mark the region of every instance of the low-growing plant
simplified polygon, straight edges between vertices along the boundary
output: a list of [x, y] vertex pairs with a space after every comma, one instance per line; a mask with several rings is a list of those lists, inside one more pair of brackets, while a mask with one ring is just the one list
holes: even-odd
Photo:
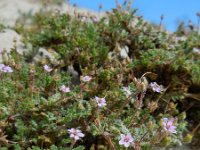
[[24, 62], [23, 58], [13, 51], [10, 61], [0, 66], [1, 72], [1, 125], [1, 145], [9, 148], [13, 147], [24, 148], [55, 148], [60, 149], [64, 148], [79, 149], [88, 149], [93, 146], [115, 149], [120, 149], [124, 147], [133, 147], [138, 150], [142, 147], [165, 146], [172, 144], [180, 143], [182, 138], [182, 133], [185, 129], [186, 123], [184, 120], [186, 118], [176, 114], [176, 117], [166, 112], [170, 109], [176, 110], [176, 105], [172, 108], [165, 104], [165, 111], [159, 111], [159, 113], [155, 113], [158, 108], [158, 100], [145, 100], [145, 96], [147, 91], [154, 93], [159, 96], [167, 89], [155, 83], [149, 84], [145, 77], [148, 73], [137, 79], [132, 76], [124, 74], [124, 66], [115, 67], [111, 66], [106, 68], [97, 70], [96, 73], [89, 76], [82, 76], [80, 80], [80, 85], [76, 86], [71, 84], [69, 75], [58, 68], [54, 68], [48, 65], [38, 66]]
[[[79, 150], [84, 149], [153, 149], [157, 147], [169, 147], [191, 142], [193, 136], [198, 130], [199, 115], [192, 117], [193, 113], [198, 113], [199, 97], [198, 93], [200, 81], [199, 56], [191, 50], [198, 45], [196, 41], [200, 37], [194, 31], [186, 40], [178, 43], [172, 39], [177, 35], [170, 35], [166, 32], [156, 28], [139, 17], [134, 16], [136, 10], [125, 10], [120, 7], [99, 20], [93, 17], [81, 17], [77, 15], [73, 17], [67, 14], [47, 12], [36, 15], [29, 29], [17, 28], [23, 34], [25, 45], [31, 45], [33, 51], [25, 58], [16, 53], [16, 49], [13, 50], [9, 60], [0, 65], [0, 98], [0, 144], [3, 149], [63, 149]], [[39, 46], [58, 53], [57, 62], [52, 62], [47, 59], [36, 62], [32, 61]], [[78, 73], [78, 84], [73, 84], [71, 75], [65, 69], [72, 65]], [[121, 55], [121, 51], [126, 45], [129, 50], [125, 59]], [[195, 110], [190, 111], [191, 107]]]

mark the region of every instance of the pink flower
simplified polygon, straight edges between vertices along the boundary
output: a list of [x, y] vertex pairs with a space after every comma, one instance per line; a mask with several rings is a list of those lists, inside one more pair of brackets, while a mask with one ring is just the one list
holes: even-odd
[[100, 98], [96, 96], [95, 95], [95, 99], [97, 103], [97, 104], [99, 107], [103, 107], [107, 105], [106, 102], [105, 98]]
[[52, 68], [47, 65], [44, 65], [43, 67], [45, 71], [50, 72], [53, 70]]
[[0, 54], [4, 53], [3, 52], [3, 49], [0, 48]]
[[3, 70], [5, 73], [9, 73], [13, 72], [12, 68], [8, 66], [5, 66]]
[[123, 91], [125, 92], [126, 96], [130, 96], [131, 95], [131, 91], [130, 91], [129, 87], [123, 87]]
[[2, 71], [5, 66], [4, 64], [0, 64], [0, 71]]
[[66, 93], [70, 92], [70, 88], [65, 86], [66, 85], [62, 85], [60, 88], [61, 91], [65, 93]]
[[96, 17], [93, 17], [92, 19], [94, 23], [98, 23], [100, 19]]
[[89, 19], [87, 17], [83, 16], [81, 19], [82, 22], [88, 22]]
[[151, 82], [150, 84], [150, 88], [155, 92], [161, 93], [161, 91], [162, 93], [164, 89], [162, 85], [159, 85], [155, 82]]
[[13, 69], [9, 66], [3, 65], [5, 64], [0, 64], [0, 72], [9, 73], [13, 72]]
[[119, 142], [120, 145], [124, 145], [125, 147], [129, 147], [130, 145], [134, 140], [134, 139], [131, 135], [130, 133], [126, 135], [122, 134], [121, 133], [121, 138]]
[[177, 127], [173, 125], [174, 119], [174, 118], [169, 119], [167, 118], [163, 118], [162, 120], [162, 124], [164, 128], [164, 130], [170, 133], [176, 133], [177, 132], [176, 129]]
[[88, 82], [93, 78], [90, 76], [84, 76], [84, 78], [83, 76], [81, 80], [84, 82]]
[[73, 128], [69, 129], [68, 130], [69, 135], [70, 133], [70, 138], [72, 138], [76, 141], [80, 139], [85, 136], [82, 132], [81, 130]]

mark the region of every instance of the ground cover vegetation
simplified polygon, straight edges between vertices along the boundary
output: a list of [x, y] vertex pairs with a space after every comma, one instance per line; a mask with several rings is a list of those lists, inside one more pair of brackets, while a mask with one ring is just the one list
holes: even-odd
[[[91, 16], [82, 16], [75, 13], [73, 17], [68, 14], [62, 14], [58, 11], [54, 12], [41, 12], [31, 17], [29, 28], [20, 23], [14, 29], [23, 35], [23, 40], [29, 52], [22, 56], [17, 53], [15, 47], [5, 61], [0, 64], [0, 141], [1, 149], [28, 149], [38, 150], [43, 149], [58, 150], [71, 149], [75, 150], [90, 149], [154, 149], [158, 147], [170, 147], [191, 142], [193, 147], [199, 147], [200, 131], [200, 94], [200, 35], [194, 30], [189, 31], [181, 27], [174, 33], [167, 33], [161, 26], [156, 26], [146, 22], [142, 18], [135, 15], [136, 10], [129, 9], [129, 3], [110, 11], [102, 18]], [[33, 58], [41, 46], [54, 54], [55, 60], [45, 58], [35, 62]], [[75, 78], [73, 73], [68, 72], [70, 67], [75, 69], [77, 78]], [[128, 56], [121, 56], [124, 48]]]

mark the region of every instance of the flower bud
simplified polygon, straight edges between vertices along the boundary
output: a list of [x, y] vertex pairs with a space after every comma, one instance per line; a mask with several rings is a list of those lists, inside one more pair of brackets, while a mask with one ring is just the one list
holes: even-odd
[[137, 99], [134, 103], [134, 105], [136, 109], [140, 109], [142, 106], [142, 102], [138, 100]]
[[10, 123], [14, 122], [15, 121], [15, 117], [16, 116], [12, 115], [8, 117], [7, 121]]
[[33, 74], [35, 73], [35, 65], [31, 64], [29, 65], [30, 73]]
[[54, 75], [53, 78], [55, 81], [59, 81], [61, 77], [58, 75]]
[[121, 133], [119, 129], [114, 126], [110, 126], [110, 132], [111, 132], [115, 134], [120, 134]]
[[162, 138], [164, 139], [161, 141], [161, 143], [163, 146], [167, 146], [170, 145], [171, 141], [172, 141], [171, 137], [167, 136], [169, 137]]
[[144, 93], [147, 89], [147, 86], [143, 83], [141, 83], [141, 89]]
[[176, 108], [176, 104], [175, 104], [172, 102], [170, 102], [169, 106], [171, 109], [175, 109]]
[[180, 120], [184, 120], [186, 117], [186, 112], [182, 112], [179, 116]]
[[79, 102], [78, 107], [80, 110], [85, 110], [85, 108], [82, 103], [80, 103]]
[[189, 133], [184, 137], [183, 142], [186, 143], [190, 143], [192, 141], [193, 135], [190, 133]]
[[153, 101], [154, 102], [150, 102], [148, 105], [149, 110], [151, 113], [155, 111], [158, 107], [158, 103]]
[[134, 77], [133, 82], [136, 86], [138, 83], [137, 78]]
[[154, 125], [152, 121], [150, 121], [147, 123], [147, 127], [149, 131], [152, 131], [154, 127]]
[[15, 70], [19, 71], [20, 69], [21, 71], [21, 64], [15, 64], [15, 67], [14, 65]]
[[147, 89], [148, 85], [148, 82], [146, 78], [147, 77], [143, 77], [142, 76], [141, 81], [145, 86]]

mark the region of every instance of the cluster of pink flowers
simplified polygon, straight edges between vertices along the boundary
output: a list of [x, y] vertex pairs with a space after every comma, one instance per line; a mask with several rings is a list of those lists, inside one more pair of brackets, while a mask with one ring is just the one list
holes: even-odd
[[[174, 119], [174, 118], [169, 119], [167, 118], [163, 118], [162, 121], [162, 123], [164, 130], [170, 133], [176, 133], [176, 126], [173, 125]], [[134, 141], [134, 139], [130, 133], [126, 134], [121, 134], [120, 136], [121, 138], [119, 142], [119, 145], [124, 145], [122, 146], [129, 147]], [[75, 141], [79, 140], [85, 136], [80, 129], [72, 128], [67, 130], [71, 138]], [[159, 85], [155, 82], [151, 82], [149, 85], [151, 89], [155, 92], [161, 93], [164, 89], [162, 85]], [[99, 107], [101, 108], [107, 105], [106, 103], [106, 99], [105, 98], [101, 98], [97, 96], [95, 96], [95, 100], [98, 106]], [[0, 71], [7, 72], [12, 72], [12, 69], [8, 66], [6, 66], [2, 64], [0, 64]], [[62, 93], [66, 93], [70, 92], [70, 88], [65, 86], [66, 85], [62, 85], [60, 88], [60, 91], [64, 92]], [[92, 78], [91, 76], [83, 76], [82, 78], [81, 76], [81, 81], [86, 82], [88, 82], [93, 79]], [[125, 92], [126, 96], [130, 96], [131, 94], [129, 87], [123, 87], [122, 91], [123, 90]], [[47, 65], [44, 65], [44, 70], [48, 72], [52, 72], [52, 68]]]
[[62, 85], [60, 88], [60, 92], [61, 90], [64, 94], [65, 93], [71, 92], [70, 88], [65, 86], [66, 85]]
[[75, 141], [76, 141], [84, 137], [85, 136], [82, 132], [81, 130], [73, 128], [69, 129], [68, 130], [69, 135], [70, 133], [70, 138], [71, 138]]
[[3, 65], [5, 64], [0, 64], [0, 72], [8, 73], [12, 73], [13, 71], [13, 69], [9, 66]]
[[171, 119], [165, 118], [163, 118], [162, 121], [162, 123], [164, 130], [170, 133], [177, 133], [176, 128], [177, 128], [174, 124], [173, 126], [174, 120], [174, 118], [169, 118]]
[[102, 98], [95, 96], [95, 100], [99, 108], [100, 106], [100, 108], [106, 106], [107, 105], [106, 102], [105, 98]]
[[120, 138], [121, 136], [121, 138], [119, 142], [119, 145], [124, 145], [125, 147], [129, 147], [132, 143], [134, 140], [134, 139], [130, 133], [126, 135], [125, 134], [121, 134]]
[[161, 85], [159, 85], [155, 82], [151, 82], [149, 85], [151, 89], [155, 92], [160, 93], [164, 91], [164, 87]]

